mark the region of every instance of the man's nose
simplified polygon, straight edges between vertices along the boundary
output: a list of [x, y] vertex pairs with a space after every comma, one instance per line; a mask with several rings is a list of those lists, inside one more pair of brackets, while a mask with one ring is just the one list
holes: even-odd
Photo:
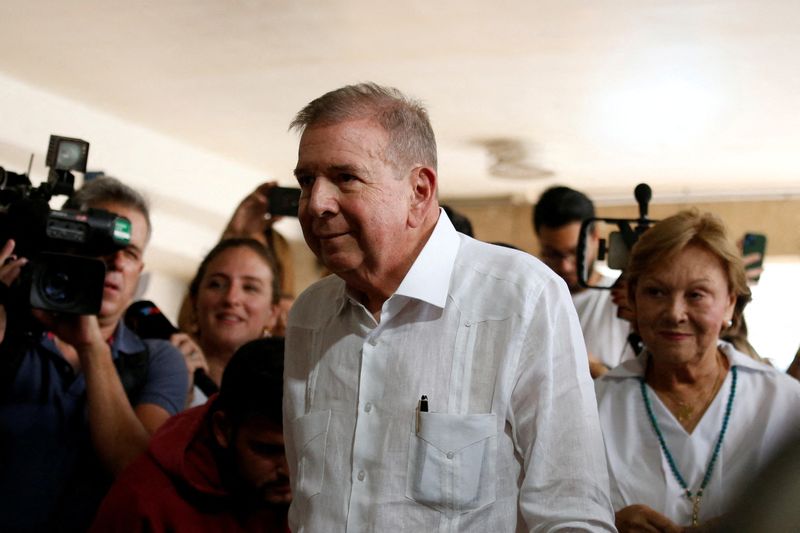
[[318, 177], [314, 182], [309, 192], [308, 204], [308, 210], [309, 214], [315, 217], [323, 217], [335, 214], [338, 210], [338, 206], [337, 189], [331, 181], [322, 177]]
[[122, 249], [117, 251], [103, 257], [103, 260], [106, 266], [107, 270], [117, 271], [122, 270], [123, 253]]
[[562, 272], [571, 274], [575, 272], [577, 264], [576, 261], [576, 256], [573, 254], [566, 254], [560, 256], [557, 264], [560, 271]]
[[289, 474], [288, 463], [286, 459], [285, 454], [282, 454], [280, 458], [276, 462], [276, 471], [278, 474], [288, 478]]

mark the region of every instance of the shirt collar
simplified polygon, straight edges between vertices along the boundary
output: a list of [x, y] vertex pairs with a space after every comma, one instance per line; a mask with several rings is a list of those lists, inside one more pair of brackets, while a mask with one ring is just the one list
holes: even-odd
[[440, 214], [436, 225], [430, 237], [398, 288], [394, 294], [424, 301], [440, 308], [444, 308], [446, 303], [450, 285], [450, 281], [461, 239], [444, 211], [440, 207]]
[[[444, 210], [440, 208], [439, 218], [430, 237], [417, 257], [393, 296], [402, 296], [408, 298], [421, 300], [441, 308], [445, 307], [449, 290], [450, 280], [460, 245], [460, 240], [459, 236]], [[336, 297], [336, 314], [341, 313], [347, 303], [351, 302], [355, 305], [361, 305], [358, 297], [348, 291], [344, 282], [340, 279], [339, 292]]]
[[[718, 345], [723, 354], [728, 358], [731, 366], [742, 367], [759, 371], [763, 371], [770, 367], [756, 360], [737, 350], [731, 343], [722, 340], [718, 340]], [[640, 377], [644, 376], [645, 371], [650, 354], [646, 350], [634, 359], [627, 361], [610, 371], [607, 375], [612, 378], [623, 378]]]

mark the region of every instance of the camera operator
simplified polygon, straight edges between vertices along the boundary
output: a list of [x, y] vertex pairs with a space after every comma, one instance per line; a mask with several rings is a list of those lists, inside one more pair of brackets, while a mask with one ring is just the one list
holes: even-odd
[[[540, 246], [540, 259], [566, 282], [578, 315], [589, 355], [590, 372], [593, 378], [597, 378], [623, 361], [631, 358], [635, 355], [626, 341], [630, 332], [630, 325], [618, 316], [610, 291], [586, 289], [580, 285], [578, 279], [577, 258], [580, 230], [583, 221], [595, 217], [594, 203], [582, 192], [563, 186], [554, 186], [543, 192], [533, 210], [533, 227]], [[612, 287], [614, 279], [604, 275], [594, 268], [595, 255], [590, 258], [590, 284]], [[595, 250], [599, 236], [595, 227], [592, 233], [591, 249]]]
[[[147, 204], [139, 193], [113, 178], [101, 178], [88, 183], [69, 200], [68, 208], [99, 208], [127, 218], [131, 223], [131, 239], [126, 247], [102, 258], [106, 266], [101, 309], [96, 316], [47, 313], [36, 309], [31, 312], [47, 331], [39, 338], [26, 344], [13, 329], [5, 330], [7, 307], [0, 314], [4, 337], [0, 346], [0, 355], [4, 361], [0, 392], [0, 494], [0, 523], [6, 529], [25, 531], [51, 530], [70, 531], [86, 530], [111, 481], [133, 458], [146, 449], [150, 435], [173, 414], [183, 407], [188, 376], [180, 353], [166, 341], [142, 341], [120, 321], [134, 294], [143, 268], [143, 253], [151, 233]], [[24, 258], [5, 263], [13, 255], [13, 241], [2, 247], [0, 280], [7, 285], [19, 274]]]

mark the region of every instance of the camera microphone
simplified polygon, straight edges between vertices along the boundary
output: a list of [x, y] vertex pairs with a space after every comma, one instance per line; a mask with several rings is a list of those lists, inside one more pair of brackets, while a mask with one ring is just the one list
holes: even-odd
[[646, 219], [648, 215], [648, 205], [652, 198], [652, 190], [648, 184], [644, 183], [640, 183], [635, 187], [634, 194], [636, 200], [639, 206], [640, 214], [640, 218]]
[[[140, 337], [146, 339], [158, 339], [169, 340], [171, 336], [179, 331], [153, 302], [146, 300], [141, 300], [130, 305], [125, 314], [125, 324]], [[219, 388], [202, 369], [198, 368], [194, 373], [194, 384], [208, 397], [217, 392]]]

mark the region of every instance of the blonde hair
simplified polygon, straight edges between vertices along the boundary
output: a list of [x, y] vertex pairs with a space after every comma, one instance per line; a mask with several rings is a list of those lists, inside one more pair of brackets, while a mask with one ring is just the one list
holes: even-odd
[[625, 272], [628, 285], [628, 296], [633, 301], [639, 279], [647, 272], [658, 266], [668, 264], [680, 252], [688, 246], [699, 246], [717, 257], [727, 277], [729, 293], [735, 295], [736, 301], [732, 319], [733, 325], [728, 329], [736, 331], [743, 327], [742, 313], [751, 296], [740, 251], [728, 238], [724, 224], [716, 215], [709, 213], [701, 213], [695, 209], [682, 211], [659, 222], [642, 234], [632, 249], [628, 265]]

